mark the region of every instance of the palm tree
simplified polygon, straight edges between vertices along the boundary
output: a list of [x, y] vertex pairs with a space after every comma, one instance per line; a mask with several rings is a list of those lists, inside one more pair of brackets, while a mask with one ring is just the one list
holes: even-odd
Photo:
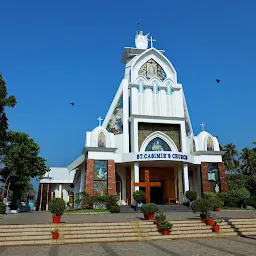
[[238, 167], [236, 163], [235, 162], [235, 158], [238, 154], [238, 152], [235, 145], [232, 143], [230, 143], [224, 146], [224, 151], [226, 151], [226, 152], [223, 156], [223, 161], [225, 165], [227, 171], [228, 170], [233, 170], [237, 168]]
[[240, 160], [242, 164], [241, 168], [242, 166], [242, 170], [246, 172], [247, 168], [248, 170], [249, 165], [251, 152], [249, 148], [244, 148], [240, 154], [239, 160]]

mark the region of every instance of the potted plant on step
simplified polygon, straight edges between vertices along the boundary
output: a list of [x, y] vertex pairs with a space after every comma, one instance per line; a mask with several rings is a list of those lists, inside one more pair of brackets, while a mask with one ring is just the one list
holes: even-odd
[[166, 215], [161, 211], [159, 212], [155, 215], [155, 218], [156, 222], [158, 228], [162, 222], [166, 220]]
[[52, 229], [52, 239], [58, 239], [59, 235], [58, 229], [54, 229], [53, 231]]
[[147, 221], [147, 219], [153, 220], [154, 218], [154, 214], [159, 211], [159, 207], [156, 204], [152, 203], [148, 203], [150, 204], [146, 204], [142, 205], [141, 209], [142, 213], [143, 211], [144, 217]]
[[207, 211], [206, 218], [206, 222], [205, 220], [206, 224], [207, 225], [213, 226], [214, 222], [213, 215], [212, 217], [210, 210], [208, 213]]
[[199, 198], [192, 203], [191, 207], [193, 212], [196, 213], [200, 213], [200, 216], [203, 221], [205, 221], [206, 217], [212, 209], [212, 201], [206, 198]]
[[212, 231], [215, 232], [219, 232], [220, 230], [220, 225], [219, 224], [223, 221], [221, 220], [215, 220], [213, 226]]
[[164, 221], [160, 224], [158, 228], [159, 232], [160, 232], [164, 235], [169, 235], [169, 233], [171, 230], [173, 226], [173, 224], [165, 220], [166, 221]]
[[53, 223], [60, 223], [61, 215], [63, 215], [64, 211], [65, 211], [66, 205], [65, 201], [61, 198], [54, 198], [49, 201], [49, 210], [53, 215]]

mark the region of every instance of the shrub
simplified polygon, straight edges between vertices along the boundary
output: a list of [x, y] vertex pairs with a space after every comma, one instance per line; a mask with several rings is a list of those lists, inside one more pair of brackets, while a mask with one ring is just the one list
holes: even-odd
[[89, 199], [90, 204], [92, 205], [96, 203], [102, 204], [106, 204], [106, 207], [109, 208], [112, 206], [118, 205], [117, 204], [117, 203], [119, 199], [120, 198], [116, 195], [104, 195], [102, 196], [91, 196]]
[[146, 193], [145, 192], [141, 190], [136, 190], [138, 191], [133, 192], [133, 196], [134, 200], [136, 200], [138, 202], [144, 201], [146, 197]]
[[173, 224], [167, 221], [163, 221], [159, 226], [158, 229], [161, 233], [162, 230], [166, 230], [171, 231], [171, 230], [173, 226]]
[[49, 201], [49, 211], [55, 216], [59, 216], [63, 215], [64, 211], [65, 211], [66, 205], [65, 201], [61, 198], [54, 198]]
[[0, 203], [0, 214], [5, 214], [6, 212], [6, 205], [5, 205], [2, 203]]
[[155, 213], [159, 211], [159, 208], [156, 204], [152, 203], [148, 203], [150, 204], [146, 204], [142, 205], [141, 210], [143, 213], [147, 214], [151, 214]]
[[193, 191], [189, 190], [187, 191], [186, 191], [185, 195], [187, 199], [191, 202], [196, 200], [198, 196], [196, 191]]
[[155, 216], [155, 220], [159, 220], [162, 221], [166, 220], [166, 215], [161, 211], [159, 211]]
[[253, 206], [256, 210], [256, 196], [253, 196], [252, 199], [252, 208]]
[[200, 198], [198, 199], [192, 203], [191, 207], [193, 212], [195, 213], [199, 213], [207, 215], [210, 213], [213, 207], [212, 202], [211, 200], [204, 198]]
[[110, 212], [113, 213], [120, 213], [120, 209], [121, 207], [117, 205], [115, 206], [111, 206], [110, 208]]
[[80, 192], [76, 194], [76, 201], [75, 199], [76, 205], [77, 203], [80, 207], [81, 208], [88, 208], [86, 207], [92, 208], [92, 206], [91, 206], [89, 201], [89, 197], [88, 193], [84, 192]]

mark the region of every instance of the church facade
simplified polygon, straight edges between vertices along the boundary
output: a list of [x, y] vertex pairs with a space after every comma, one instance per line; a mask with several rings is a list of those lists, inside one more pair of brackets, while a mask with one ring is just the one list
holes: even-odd
[[177, 80], [177, 73], [170, 61], [165, 56], [163, 50], [158, 50], [151, 45], [148, 49], [148, 35], [143, 35], [142, 30], [135, 38], [136, 48], [124, 48], [121, 61], [125, 64], [124, 78], [122, 80], [102, 125], [101, 124], [92, 131], [87, 131], [85, 146], [80, 157], [66, 168], [74, 174], [72, 193], [76, 194], [84, 191], [91, 195], [118, 194], [121, 206], [134, 204], [132, 194], [136, 190], [145, 190], [145, 186], [151, 186], [148, 191], [150, 195], [150, 201], [159, 204], [183, 204], [184, 194], [187, 190], [195, 190], [200, 196], [204, 192], [224, 192], [228, 190], [222, 157], [224, 152], [220, 151], [218, 139], [204, 130], [197, 135], [194, 134], [182, 85]]

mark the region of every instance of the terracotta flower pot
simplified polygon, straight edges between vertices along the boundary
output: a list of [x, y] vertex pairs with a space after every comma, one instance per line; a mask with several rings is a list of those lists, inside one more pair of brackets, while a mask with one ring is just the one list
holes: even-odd
[[219, 232], [220, 230], [220, 226], [218, 225], [213, 225], [213, 229], [212, 227], [213, 232]]
[[154, 213], [150, 213], [149, 215], [148, 213], [148, 219], [150, 220], [154, 220]]
[[211, 227], [214, 223], [214, 219], [206, 219], [206, 225], [211, 225]]
[[163, 221], [162, 220], [157, 220], [156, 222], [158, 228], [160, 226]]
[[57, 224], [60, 223], [61, 216], [53, 216], [53, 223]]
[[162, 230], [162, 234], [165, 235], [169, 235], [169, 231], [167, 230]]
[[220, 212], [220, 208], [216, 208], [215, 210], [216, 212]]
[[52, 232], [52, 239], [58, 239], [59, 235], [59, 233], [57, 232]]
[[149, 219], [149, 215], [145, 213], [144, 214], [144, 219], [147, 220]]

